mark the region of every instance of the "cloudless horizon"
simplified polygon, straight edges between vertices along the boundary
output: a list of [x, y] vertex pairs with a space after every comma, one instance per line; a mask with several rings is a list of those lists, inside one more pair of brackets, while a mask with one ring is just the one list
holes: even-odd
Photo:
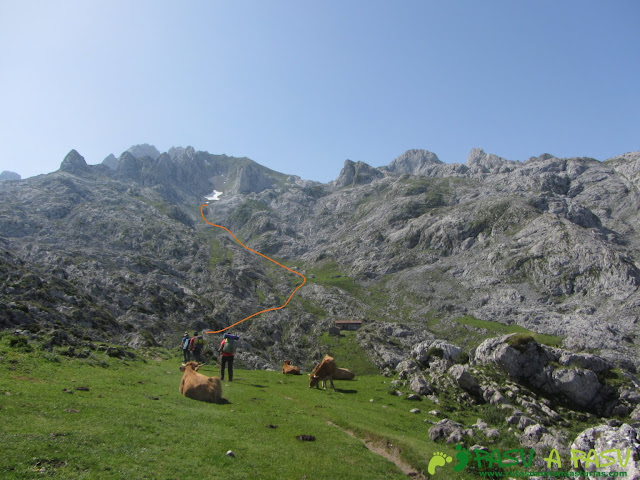
[[112, 152], [116, 157], [132, 145], [149, 143], [163, 152], [175, 145], [251, 159], [271, 169], [324, 183], [337, 177], [346, 158], [382, 167], [410, 148], [430, 150], [446, 163], [464, 163], [472, 147], [512, 160], [522, 160], [548, 152], [559, 157], [587, 156], [602, 160], [640, 149], [640, 2], [629, 0], [610, 2], [582, 0], [519, 2], [503, 0], [443, 2], [416, 0], [397, 2], [370, 0], [307, 2], [291, 0], [165, 1], [6, 0], [0, 3], [1, 114], [0, 171], [15, 171], [24, 178], [57, 170], [64, 156], [74, 148], [91, 164], [99, 163]]

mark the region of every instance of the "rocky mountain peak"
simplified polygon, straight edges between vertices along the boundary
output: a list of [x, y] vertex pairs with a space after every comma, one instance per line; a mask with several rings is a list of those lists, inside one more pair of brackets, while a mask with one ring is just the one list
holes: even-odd
[[0, 175], [0, 181], [19, 180], [21, 180], [21, 176], [19, 174], [9, 171], [3, 171]]
[[527, 162], [543, 161], [550, 160], [556, 158], [558, 158], [549, 153], [544, 153], [537, 157], [532, 157], [527, 160]]
[[483, 149], [479, 148], [473, 148], [469, 154], [467, 161], [467, 166], [470, 168], [478, 168], [484, 173], [495, 172], [499, 171], [506, 166], [515, 166], [519, 164], [519, 162], [510, 161], [496, 155], [485, 153]]
[[126, 151], [120, 156], [116, 167], [116, 171], [121, 175], [125, 177], [136, 181], [140, 181], [141, 177], [142, 169], [142, 165], [140, 160], [134, 156], [128, 151]]
[[191, 145], [186, 147], [171, 147], [167, 152], [170, 157], [174, 160], [182, 160], [189, 159], [194, 157], [196, 153], [195, 149]]
[[154, 160], [158, 158], [161, 154], [156, 148], [155, 146], [147, 144], [138, 144], [140, 145], [135, 145], [131, 147], [127, 150], [131, 155], [137, 158], [141, 158], [148, 157]]
[[102, 164], [110, 168], [110, 169], [115, 170], [117, 166], [118, 162], [118, 159], [113, 154], [109, 154], [103, 161]]
[[381, 171], [361, 161], [355, 162], [347, 159], [344, 164], [339, 176], [335, 182], [335, 186], [342, 187], [350, 185], [362, 185], [367, 184], [378, 178], [382, 178], [384, 175]]
[[437, 156], [436, 154], [426, 150], [418, 149], [412, 149], [407, 151], [392, 161], [390, 165], [387, 168], [388, 171], [401, 174], [422, 175], [426, 173], [425, 170], [429, 167], [445, 164]]
[[73, 148], [65, 157], [61, 163], [60, 170], [63, 171], [74, 174], [79, 174], [84, 173], [88, 171], [88, 166], [84, 158]]

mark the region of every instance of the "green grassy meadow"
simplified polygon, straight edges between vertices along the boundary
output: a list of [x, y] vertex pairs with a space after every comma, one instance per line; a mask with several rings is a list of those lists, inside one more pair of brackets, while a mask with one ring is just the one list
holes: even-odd
[[[284, 376], [280, 372], [236, 370], [234, 382], [223, 381], [223, 395], [229, 403], [218, 405], [195, 401], [179, 395], [180, 363], [177, 353], [159, 349], [147, 351], [144, 357], [126, 361], [95, 352], [85, 359], [71, 358], [22, 344], [10, 347], [11, 335], [0, 336], [0, 450], [0, 478], [129, 479], [177, 479], [196, 478], [219, 479], [398, 479], [407, 477], [393, 463], [368, 450], [359, 439], [365, 439], [395, 452], [414, 468], [425, 472], [435, 451], [455, 455], [454, 446], [434, 443], [428, 439], [429, 424], [424, 419], [438, 420], [426, 413], [436, 406], [428, 401], [415, 402], [388, 394], [390, 379], [377, 375], [362, 375], [351, 381], [336, 381], [337, 391], [308, 389], [308, 376]], [[461, 478], [449, 468], [429, 478]], [[200, 369], [206, 375], [218, 375], [217, 366], [212, 364]], [[298, 435], [314, 435], [316, 441], [299, 441]], [[423, 411], [414, 415], [408, 411], [416, 406]], [[224, 455], [229, 449], [235, 453], [235, 458]]]

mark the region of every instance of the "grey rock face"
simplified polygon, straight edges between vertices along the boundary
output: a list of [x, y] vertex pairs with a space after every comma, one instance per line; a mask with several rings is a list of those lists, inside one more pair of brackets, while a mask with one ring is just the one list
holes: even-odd
[[142, 172], [143, 162], [138, 158], [127, 151], [120, 156], [116, 168], [117, 173], [123, 178], [130, 179], [136, 182], [141, 182], [142, 178]]
[[412, 350], [412, 355], [420, 364], [427, 365], [430, 359], [439, 358], [452, 362], [456, 361], [462, 350], [461, 348], [443, 340], [427, 340], [416, 345]]
[[4, 171], [0, 173], [0, 182], [2, 181], [17, 180], [21, 180], [21, 176], [19, 174], [12, 172], [8, 171]]
[[433, 393], [433, 388], [431, 384], [421, 375], [417, 375], [412, 378], [410, 382], [410, 389], [420, 395], [429, 395]]
[[552, 379], [553, 383], [559, 390], [562, 393], [574, 403], [581, 407], [586, 407], [594, 400], [601, 386], [596, 375], [593, 371], [581, 369], [555, 369], [552, 374]]
[[510, 161], [492, 154], [486, 154], [482, 149], [474, 148], [469, 154], [466, 165], [473, 171], [477, 173], [507, 173], [511, 171], [519, 165], [519, 162]]
[[566, 438], [563, 436], [555, 435], [542, 425], [538, 424], [533, 424], [526, 427], [520, 438], [522, 446], [532, 448], [535, 450], [538, 455], [550, 449], [556, 449], [558, 452], [567, 453]]
[[454, 380], [459, 387], [471, 394], [476, 395], [481, 395], [481, 391], [480, 386], [478, 382], [469, 372], [467, 368], [461, 365], [454, 365], [449, 369], [448, 373]]
[[[486, 340], [476, 349], [474, 360], [480, 364], [492, 364], [497, 366], [512, 379], [552, 395], [562, 394], [572, 405], [610, 415], [612, 410], [607, 410], [605, 403], [612, 400], [615, 395], [613, 391], [600, 383], [597, 374], [607, 370], [609, 366], [604, 360], [596, 356], [584, 354], [576, 355], [569, 352], [540, 345], [531, 338], [525, 338], [516, 343], [517, 336], [508, 335]], [[571, 368], [554, 366], [561, 358], [564, 365], [571, 365]], [[577, 367], [573, 365], [591, 366], [594, 370]]]
[[409, 376], [418, 371], [420, 367], [413, 359], [407, 359], [402, 361], [397, 364], [396, 369], [398, 373], [398, 377], [401, 379], [405, 379], [409, 378]]
[[493, 363], [497, 365], [513, 379], [524, 380], [532, 379], [540, 374], [550, 361], [556, 359], [549, 351], [534, 341], [529, 341], [516, 348], [508, 344], [508, 340], [514, 336], [509, 335], [486, 340], [475, 350], [475, 361], [481, 363]]
[[560, 356], [559, 361], [560, 365], [566, 366], [568, 367], [573, 366], [589, 370], [598, 374], [610, 370], [612, 365], [601, 358], [591, 354], [578, 354], [569, 352], [565, 352]]
[[84, 158], [77, 151], [73, 149], [67, 154], [61, 164], [60, 169], [62, 171], [73, 174], [78, 175], [89, 172], [88, 166]]
[[346, 160], [343, 168], [335, 182], [336, 187], [343, 187], [351, 185], [365, 185], [371, 183], [376, 179], [381, 178], [384, 176], [381, 172], [363, 162], [354, 162], [350, 160]]
[[237, 193], [244, 194], [252, 192], [260, 192], [270, 187], [274, 184], [274, 179], [266, 174], [261, 170], [250, 164], [240, 168], [238, 175], [238, 179], [235, 187], [231, 189], [231, 193]]
[[473, 437], [473, 429], [466, 429], [461, 425], [449, 419], [445, 419], [438, 422], [429, 429], [429, 438], [434, 441], [443, 440], [447, 443], [458, 443], [464, 441], [465, 437]]
[[141, 144], [130, 147], [127, 151], [132, 155], [137, 158], [142, 158], [147, 157], [153, 159], [151, 160], [155, 160], [160, 156], [160, 152], [155, 148], [157, 147], [147, 144]]
[[103, 161], [102, 164], [113, 170], [117, 169], [118, 160], [113, 154], [109, 154]]
[[424, 150], [413, 149], [407, 151], [392, 161], [387, 170], [393, 173], [415, 175], [429, 175], [433, 166], [444, 165], [444, 163], [434, 153]]

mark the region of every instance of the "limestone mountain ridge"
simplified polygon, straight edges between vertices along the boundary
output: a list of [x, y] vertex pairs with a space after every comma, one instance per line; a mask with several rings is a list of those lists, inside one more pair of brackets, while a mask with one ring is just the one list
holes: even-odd
[[[404, 325], [417, 337], [431, 336], [430, 325], [448, 325], [454, 319], [467, 316], [561, 337], [566, 348], [599, 352], [610, 360], [635, 365], [640, 273], [638, 265], [638, 224], [640, 153], [628, 153], [603, 162], [588, 158], [562, 159], [546, 154], [518, 163], [474, 148], [465, 164], [445, 164], [427, 150], [409, 150], [382, 168], [348, 160], [335, 181], [324, 184], [272, 171], [246, 158], [236, 158], [178, 147], [162, 153], [146, 144], [109, 158], [101, 165], [88, 165], [75, 149], [65, 157], [58, 172], [14, 183], [4, 182], [0, 194], [4, 206], [0, 224], [3, 247], [8, 255], [43, 271], [54, 271], [107, 316], [100, 334], [134, 345], [153, 340], [164, 345], [187, 324], [198, 328], [223, 327], [242, 314], [279, 302], [292, 282], [201, 222], [199, 207], [214, 190], [223, 194], [204, 209], [207, 215], [236, 232], [251, 248], [290, 262], [309, 272], [327, 265], [354, 285], [350, 290], [313, 280], [300, 293], [301, 304], [242, 326], [256, 331], [256, 363], [277, 366], [282, 338], [301, 338], [309, 328], [318, 334], [339, 318], [362, 318], [366, 324]], [[29, 313], [33, 299], [6, 294], [4, 328], [41, 320]], [[48, 300], [46, 308], [57, 313], [78, 310], [61, 298]], [[388, 357], [387, 367], [403, 355], [399, 352]]]

